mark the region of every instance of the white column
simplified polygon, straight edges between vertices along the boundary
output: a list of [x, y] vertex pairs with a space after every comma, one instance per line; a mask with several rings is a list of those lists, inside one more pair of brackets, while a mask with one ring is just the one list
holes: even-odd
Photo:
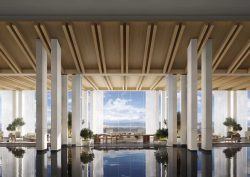
[[93, 91], [90, 91], [88, 97], [89, 112], [88, 113], [89, 127], [93, 132], [94, 127], [93, 116]]
[[146, 91], [146, 107], [145, 120], [146, 134], [155, 134], [157, 130], [159, 127], [159, 95], [157, 91]]
[[18, 111], [17, 108], [18, 110], [18, 103], [17, 94], [18, 96], [17, 92], [19, 91], [13, 90], [12, 93], [12, 100], [13, 114], [13, 120], [18, 117], [17, 116], [18, 112], [17, 114]]
[[231, 91], [227, 91], [227, 117], [231, 117]]
[[182, 145], [186, 145], [187, 143], [187, 76], [185, 75], [181, 75], [180, 79], [180, 83], [181, 89], [180, 87], [181, 93], [181, 131], [180, 129], [181, 133], [181, 143]]
[[231, 91], [231, 95], [232, 93], [231, 98], [231, 112], [232, 110], [231, 114], [232, 118], [236, 119], [237, 117], [237, 92], [235, 91]]
[[17, 113], [17, 117], [21, 117], [22, 118], [23, 117], [22, 112], [22, 91], [18, 91], [18, 94], [17, 92], [18, 95], [17, 94], [18, 99]]
[[167, 85], [168, 103], [167, 102], [168, 110], [168, 139], [167, 144], [170, 146], [172, 146], [177, 143], [177, 91], [176, 76], [171, 74], [168, 74], [166, 78], [167, 80]]
[[166, 91], [164, 90], [162, 91], [161, 92], [161, 115], [160, 119], [161, 117], [160, 124], [160, 128], [165, 128], [164, 125], [165, 127], [164, 122], [165, 118], [166, 120]]
[[87, 91], [83, 91], [83, 95], [82, 100], [83, 98], [82, 102], [83, 108], [82, 107], [83, 111], [82, 113], [83, 115], [83, 122], [84, 120], [83, 128], [89, 128], [88, 124], [89, 126], [88, 113], [88, 93]]
[[202, 67], [202, 71], [201, 75], [202, 79], [202, 131], [201, 129], [202, 137], [201, 148], [204, 150], [212, 150], [212, 41], [213, 40], [209, 39], [206, 44], [202, 52], [201, 63]]
[[197, 150], [197, 39], [191, 39], [190, 43], [187, 50], [187, 146], [189, 150]]
[[41, 40], [37, 39], [36, 42], [36, 100], [36, 129], [36, 146], [38, 151], [47, 149], [47, 54], [45, 49], [42, 44]]
[[103, 91], [95, 91], [97, 90], [93, 91], [93, 95], [92, 106], [91, 104], [93, 111], [92, 109], [93, 117], [93, 129], [92, 129], [94, 134], [102, 134], [103, 132]]
[[81, 103], [82, 97], [82, 79], [80, 74], [76, 74], [78, 75], [74, 75], [72, 81], [72, 143], [73, 145], [80, 146], [81, 144], [80, 132], [81, 128], [82, 118], [82, 101]]
[[62, 78], [62, 131], [63, 129], [62, 134], [62, 145], [67, 145], [68, 143], [68, 77], [67, 75], [63, 75]]
[[52, 96], [51, 102], [51, 150], [54, 151], [61, 149], [61, 123], [62, 117], [61, 119], [62, 113], [62, 104], [61, 99], [62, 99], [61, 95], [62, 90], [61, 71], [61, 48], [59, 43], [57, 39], [52, 39], [51, 42], [51, 46], [52, 50], [51, 51], [52, 55], [51, 64], [52, 84], [52, 88], [51, 92]]

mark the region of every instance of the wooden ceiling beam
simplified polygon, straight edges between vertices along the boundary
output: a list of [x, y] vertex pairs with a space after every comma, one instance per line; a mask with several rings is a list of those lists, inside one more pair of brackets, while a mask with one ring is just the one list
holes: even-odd
[[232, 73], [236, 72], [236, 71], [239, 67], [245, 60], [249, 55], [250, 53], [250, 41], [247, 42], [247, 43], [242, 49], [233, 61], [229, 68], [228, 67], [227, 73]]
[[228, 34], [222, 43], [221, 47], [218, 49], [216, 54], [213, 60], [212, 64], [213, 68], [213, 72], [217, 69], [222, 60], [233, 43], [243, 27], [242, 25], [238, 24], [236, 25], [234, 25], [230, 30]]
[[[52, 57], [51, 44], [51, 39], [49, 35], [45, 25], [43, 24], [42, 24], [38, 23], [40, 24], [35, 24], [34, 27], [38, 35], [41, 40], [44, 47], [49, 57], [48, 57], [51, 61]], [[64, 73], [64, 69], [62, 65], [61, 68], [62, 73]]]
[[75, 65], [78, 72], [79, 73], [85, 73], [85, 69], [83, 63], [83, 62], [78, 45], [76, 39], [73, 27], [71, 24], [64, 24], [62, 27], [64, 33], [66, 38], [66, 40], [70, 49]]
[[1, 43], [0, 45], [0, 55], [8, 65], [14, 73], [20, 73], [22, 72], [20, 67], [16, 62], [10, 55], [7, 51], [2, 45]]
[[36, 61], [35, 56], [31, 51], [31, 50], [26, 41], [25, 41], [23, 36], [19, 29], [18, 29], [16, 25], [13, 24], [9, 24], [6, 26], [8, 30], [12, 36], [15, 40], [18, 45], [27, 58], [30, 64], [35, 71], [36, 71]]
[[235, 82], [233, 81], [238, 80], [239, 77], [224, 77], [224, 78], [213, 83], [212, 87], [214, 88], [212, 89], [218, 88], [224, 85], [225, 84], [232, 82]]
[[[92, 34], [94, 42], [95, 49], [96, 53], [97, 59], [98, 64], [99, 72], [102, 73], [106, 74], [107, 73], [106, 62], [104, 51], [103, 39], [102, 37], [101, 26], [98, 24], [95, 24], [91, 25]], [[104, 79], [108, 88], [109, 89], [113, 90], [113, 88], [109, 77], [105, 76]]]
[[214, 25], [210, 24], [205, 24], [207, 25], [204, 25], [202, 30], [199, 36], [197, 44], [197, 58], [199, 59], [203, 50], [205, 45], [210, 37], [212, 32], [214, 28]]
[[98, 87], [90, 77], [84, 76], [84, 78], [92, 87], [93, 88], [96, 90], [100, 90], [99, 89]]
[[163, 69], [163, 73], [170, 72], [172, 68], [172, 66], [174, 62], [175, 57], [178, 50], [179, 45], [183, 35], [185, 28], [185, 26], [181, 24], [176, 24], [174, 28], [170, 43], [166, 56], [166, 57]]
[[248, 83], [241, 83], [240, 85], [236, 86], [233, 87], [232, 90], [242, 90], [250, 87], [250, 82], [246, 82]]
[[151, 63], [154, 49], [155, 43], [156, 34], [157, 30], [157, 25], [153, 24], [155, 25], [152, 25], [152, 33], [150, 42], [148, 57], [146, 72], [147, 73], [151, 72], [150, 71]]
[[225, 84], [222, 86], [217, 89], [224, 90], [231, 89], [236, 86], [238, 86], [246, 82], [249, 82], [250, 81], [250, 77], [246, 77], [242, 78], [238, 78], [237, 81], [232, 82]]
[[22, 86], [26, 87], [30, 89], [33, 89], [37, 86], [33, 85], [32, 85], [23, 81], [22, 80], [21, 78], [17, 79], [12, 77], [3, 76], [2, 78], [3, 78], [10, 81], [11, 82], [19, 84]]
[[161, 81], [166, 77], [164, 76], [162, 76], [157, 79], [156, 80], [152, 86], [151, 85], [150, 90], [154, 90], [156, 87], [157, 89], [157, 87]]
[[19, 84], [13, 83], [15, 82], [11, 82], [7, 79], [2, 77], [0, 79], [0, 85], [3, 85], [9, 87], [14, 89], [12, 90], [25, 90], [28, 88]]

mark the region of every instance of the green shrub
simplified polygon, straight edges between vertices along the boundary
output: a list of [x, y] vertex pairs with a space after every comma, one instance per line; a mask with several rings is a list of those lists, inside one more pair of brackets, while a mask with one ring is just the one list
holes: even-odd
[[168, 129], [164, 128], [160, 129], [158, 129], [155, 135], [157, 138], [164, 138], [168, 137]]
[[80, 136], [86, 140], [87, 139], [89, 139], [93, 137], [93, 133], [90, 129], [86, 128], [85, 128], [81, 130], [80, 135]]

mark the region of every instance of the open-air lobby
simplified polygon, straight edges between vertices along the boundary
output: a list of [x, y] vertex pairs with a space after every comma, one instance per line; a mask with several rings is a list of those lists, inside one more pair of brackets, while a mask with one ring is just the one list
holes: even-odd
[[0, 1], [0, 177], [250, 177], [250, 1], [222, 0], [218, 1], [212, 0], [147, 0], [143, 1], [113, 0], [98, 1], [94, 0], [52, 0], [22, 0]]

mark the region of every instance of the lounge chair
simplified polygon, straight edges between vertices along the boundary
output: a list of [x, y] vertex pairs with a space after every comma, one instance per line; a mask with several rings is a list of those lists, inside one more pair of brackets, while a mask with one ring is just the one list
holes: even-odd
[[4, 132], [0, 131], [0, 142], [4, 141], [3, 140], [3, 133]]

